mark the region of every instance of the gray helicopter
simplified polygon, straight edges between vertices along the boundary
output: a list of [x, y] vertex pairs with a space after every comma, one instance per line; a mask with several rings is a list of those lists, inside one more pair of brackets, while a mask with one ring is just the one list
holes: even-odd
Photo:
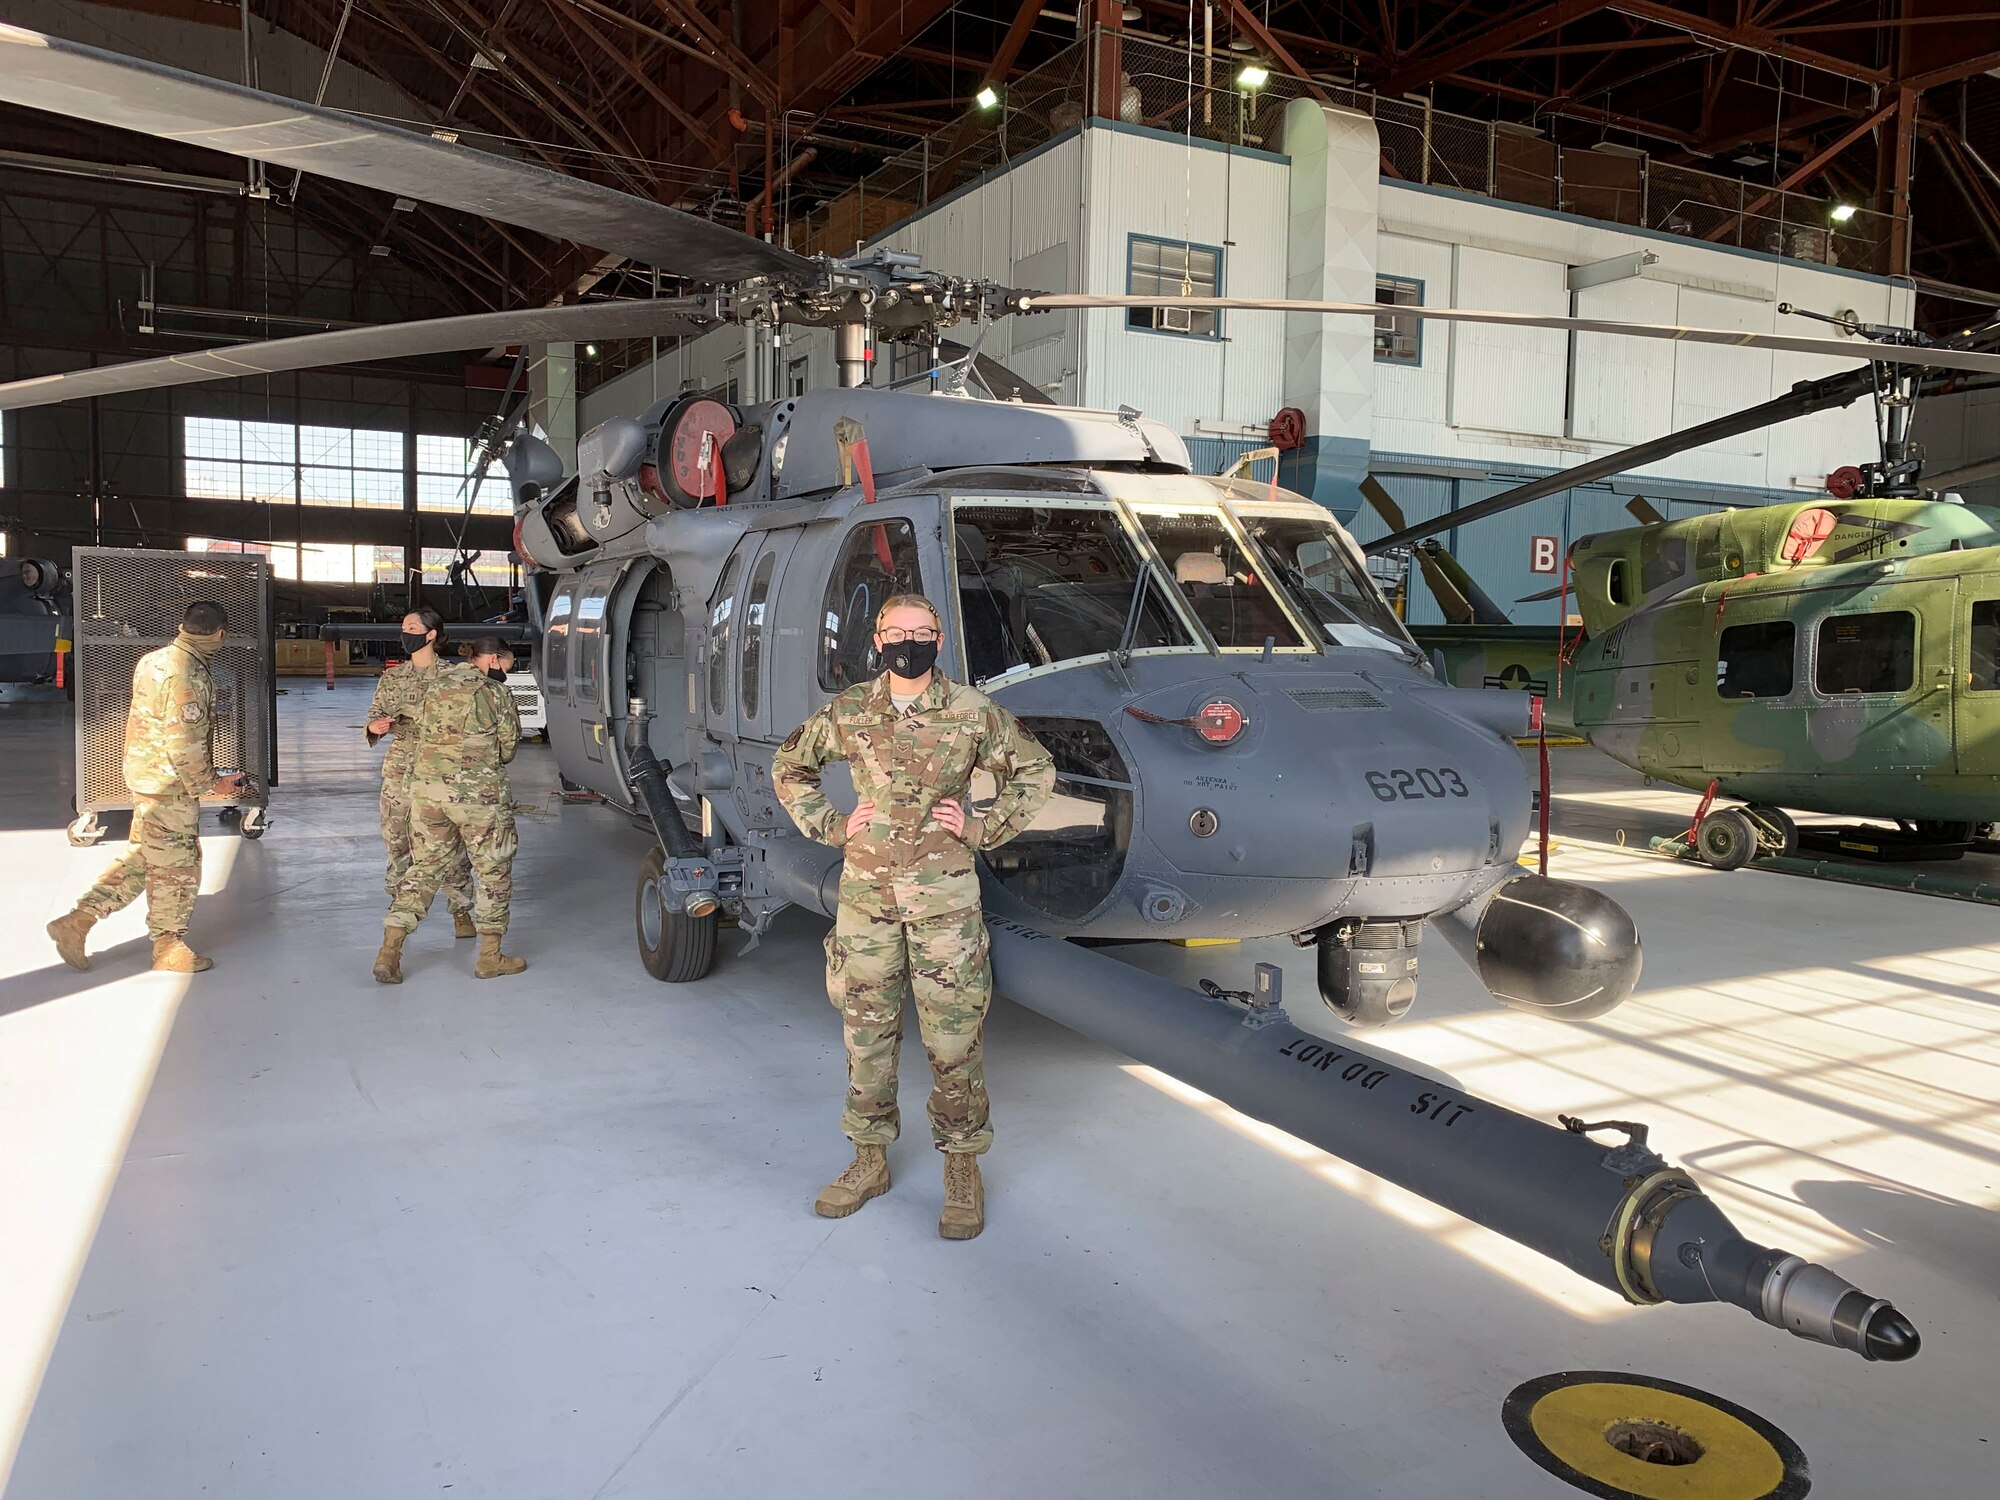
[[[997, 987], [1010, 997], [1543, 1253], [1635, 1303], [1726, 1301], [1799, 1336], [1886, 1361], [1914, 1356], [1920, 1339], [1907, 1317], [1824, 1268], [1751, 1242], [1629, 1122], [1536, 1121], [1289, 1022], [1271, 964], [1248, 991], [1182, 989], [1063, 939], [1286, 936], [1316, 948], [1320, 996], [1345, 1022], [1375, 1026], [1405, 1014], [1417, 995], [1421, 938], [1435, 926], [1500, 1003], [1562, 1020], [1603, 1016], [1633, 990], [1641, 955], [1632, 919], [1600, 892], [1518, 869], [1533, 799], [1513, 738], [1529, 729], [1529, 695], [1442, 685], [1369, 579], [1359, 548], [1323, 508], [1283, 490], [1194, 474], [1180, 438], [1145, 416], [977, 399], [967, 389], [978, 351], [919, 393], [866, 386], [871, 341], [884, 336], [938, 349], [944, 329], [1059, 307], [1123, 306], [1123, 299], [1039, 295], [927, 270], [906, 254], [809, 259], [666, 207], [428, 136], [0, 26], [0, 98], [290, 165], [534, 228], [558, 222], [576, 239], [702, 283], [691, 296], [518, 311], [322, 334], [0, 385], [0, 408], [277, 370], [519, 342], [685, 333], [743, 321], [831, 329], [841, 387], [748, 407], [688, 396], [601, 424], [582, 439], [574, 475], [543, 442], [519, 436], [506, 449], [553, 744], [565, 777], [650, 820], [660, 841], [637, 874], [637, 945], [650, 975], [685, 984], [709, 972], [725, 911], [755, 939], [786, 904], [831, 914], [841, 858], [793, 829], [771, 790], [772, 753], [819, 702], [878, 669], [868, 651], [874, 610], [889, 593], [919, 589], [941, 604], [947, 668], [1009, 706], [1055, 755], [1060, 779], [1047, 813], [983, 869]], [[1840, 341], [1433, 308], [1416, 315], [1852, 354]], [[1229, 300], [1226, 305], [1373, 317], [1374, 305]], [[1926, 351], [1925, 364], [2000, 370], [1992, 355]]]
[[68, 572], [51, 559], [24, 558], [14, 562], [0, 562], [0, 683], [19, 684], [45, 683], [54, 680], [59, 671], [58, 646], [70, 628], [72, 609]]

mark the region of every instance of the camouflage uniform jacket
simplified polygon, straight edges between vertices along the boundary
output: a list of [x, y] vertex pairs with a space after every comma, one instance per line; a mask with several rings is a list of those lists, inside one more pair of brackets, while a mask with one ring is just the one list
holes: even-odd
[[142, 656], [135, 669], [126, 730], [123, 775], [129, 789], [138, 795], [153, 796], [179, 793], [198, 798], [207, 794], [214, 780], [211, 745], [214, 686], [208, 667], [195, 650], [180, 641]]
[[456, 663], [440, 667], [423, 701], [419, 715], [416, 758], [411, 773], [411, 798], [420, 802], [501, 804], [509, 799], [505, 766], [513, 760], [520, 736], [518, 717], [505, 686], [494, 684], [469, 663]]
[[[419, 721], [423, 700], [444, 665], [435, 661], [427, 669], [406, 661], [388, 669], [381, 675], [367, 715], [368, 723], [387, 717], [394, 721], [388, 733], [392, 740], [383, 762], [383, 781], [398, 785], [408, 780], [417, 756]], [[367, 737], [371, 746], [380, 737], [369, 731]]]
[[[902, 716], [895, 711], [887, 673], [844, 690], [794, 732], [775, 757], [772, 774], [776, 793], [798, 826], [811, 838], [846, 850], [840, 900], [904, 922], [978, 907], [980, 900], [972, 851], [995, 848], [1019, 834], [1037, 815], [1054, 789], [1054, 765], [1048, 753], [1009, 712], [975, 689], [938, 674]], [[821, 767], [836, 760], [848, 761], [858, 801], [875, 802], [875, 819], [849, 842], [845, 817], [820, 790]], [[999, 794], [983, 816], [968, 809], [965, 835], [955, 837], [940, 825], [931, 811], [940, 799], [965, 799], [975, 767], [995, 775]]]

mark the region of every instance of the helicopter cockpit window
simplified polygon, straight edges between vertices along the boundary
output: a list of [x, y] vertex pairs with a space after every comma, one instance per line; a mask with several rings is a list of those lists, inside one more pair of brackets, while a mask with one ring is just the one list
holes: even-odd
[[1308, 618], [1318, 623], [1330, 644], [1414, 652], [1416, 647], [1362, 566], [1357, 566], [1330, 524], [1299, 517], [1245, 514], [1239, 511], [1239, 518], [1259, 550], [1265, 554], [1273, 579], [1288, 591]]
[[1972, 603], [1970, 622], [1970, 687], [1972, 691], [1983, 692], [2000, 691], [2000, 600], [1985, 600]]
[[1276, 649], [1311, 650], [1264, 581], [1262, 564], [1247, 557], [1217, 511], [1165, 512], [1140, 510], [1137, 517], [1166, 562], [1195, 615], [1222, 650], [1255, 650], [1271, 639]]
[[[1114, 652], [1120, 648], [1143, 564], [1140, 552], [1112, 502], [962, 501], [953, 510], [956, 583], [968, 678], [976, 683], [1016, 669]], [[1195, 646], [1185, 626], [1177, 619], [1156, 574], [1131, 643], [1134, 649]]]
[[1794, 683], [1795, 628], [1790, 621], [1746, 623], [1723, 629], [1718, 639], [1717, 694], [1724, 699], [1785, 697], [1792, 692]]
[[573, 584], [565, 582], [555, 593], [548, 607], [545, 627], [544, 686], [549, 695], [566, 695], [568, 690], [569, 629], [575, 602]]
[[819, 656], [819, 685], [834, 693], [878, 674], [879, 666], [873, 655], [874, 619], [881, 606], [894, 594], [922, 592], [914, 531], [907, 520], [894, 518], [857, 525], [849, 534], [828, 585], [823, 608]]
[[1854, 694], [1892, 694], [1908, 692], [1914, 681], [1915, 647], [1915, 615], [1902, 610], [1877, 613], [1830, 616], [1819, 624], [1815, 686], [1824, 695]]

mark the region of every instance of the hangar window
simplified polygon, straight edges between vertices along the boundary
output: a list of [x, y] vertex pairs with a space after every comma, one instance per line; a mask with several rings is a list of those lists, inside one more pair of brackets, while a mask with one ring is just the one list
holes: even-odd
[[[1167, 297], [1211, 297], [1221, 295], [1222, 250], [1213, 247], [1133, 235], [1128, 237], [1127, 295], [1141, 296], [1158, 294]], [[1216, 310], [1165, 306], [1129, 308], [1127, 320], [1129, 329], [1211, 339], [1220, 338], [1220, 314]]]
[[550, 601], [546, 618], [544, 671], [546, 688], [551, 695], [566, 695], [568, 690], [569, 633], [574, 603], [574, 583], [564, 582]]
[[418, 508], [463, 513], [468, 510], [493, 514], [511, 514], [514, 507], [507, 472], [497, 460], [490, 462], [475, 492], [471, 484], [480, 459], [474, 440], [454, 436], [420, 435], [416, 441]]
[[1724, 629], [1718, 639], [1717, 695], [1727, 699], [1784, 697], [1792, 691], [1795, 678], [1794, 663], [1796, 632], [1790, 620], [1741, 624]]
[[736, 603], [735, 592], [741, 557], [741, 552], [731, 558], [723, 574], [711, 604], [708, 624], [709, 646], [709, 698], [711, 717], [719, 723], [728, 709], [728, 665]]
[[[1378, 362], [1416, 366], [1420, 366], [1422, 348], [1421, 319], [1410, 315], [1384, 311], [1376, 314], [1374, 332], [1374, 359]], [[1379, 274], [1376, 279], [1376, 303], [1386, 308], [1424, 306], [1424, 284], [1421, 280]]]
[[1985, 600], [1972, 603], [1970, 622], [1970, 686], [1973, 691], [1989, 692], [2000, 691], [2000, 600]]
[[761, 660], [768, 597], [777, 556], [775, 552], [766, 550], [752, 574], [744, 615], [742, 658], [740, 669], [742, 711], [746, 719], [754, 719], [759, 711]]
[[825, 593], [820, 634], [818, 676], [821, 687], [832, 693], [876, 675], [873, 647], [874, 617], [885, 601], [897, 593], [922, 593], [914, 531], [907, 520], [893, 519], [862, 524], [850, 531]]
[[1815, 687], [1824, 695], [1895, 693], [1907, 692], [1914, 682], [1915, 616], [1907, 611], [1892, 611], [1879, 613], [1831, 616], [1821, 622], [1818, 633]]

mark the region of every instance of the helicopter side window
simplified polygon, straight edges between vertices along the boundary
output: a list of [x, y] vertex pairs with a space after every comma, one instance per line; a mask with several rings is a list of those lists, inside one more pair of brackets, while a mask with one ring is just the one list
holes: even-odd
[[1914, 683], [1915, 647], [1915, 615], [1902, 610], [1877, 613], [1831, 616], [1819, 623], [1815, 687], [1823, 695], [1897, 693], [1907, 692]]
[[1608, 568], [1606, 587], [1608, 600], [1613, 604], [1623, 606], [1629, 603], [1626, 586], [1626, 564], [1624, 559], [1618, 558], [1611, 561]]
[[582, 702], [597, 703], [600, 695], [600, 645], [609, 583], [601, 583], [593, 586], [577, 605], [574, 632], [574, 669], [576, 698]]
[[567, 695], [568, 688], [569, 630], [575, 600], [573, 583], [565, 582], [558, 589], [549, 604], [545, 628], [545, 659], [543, 664], [545, 688], [550, 695]]
[[1746, 623], [1724, 629], [1718, 639], [1717, 696], [1728, 699], [1785, 697], [1792, 692], [1795, 678], [1794, 664], [1796, 633], [1791, 621]]
[[1221, 649], [1260, 649], [1269, 638], [1280, 648], [1298, 648], [1307, 645], [1262, 579], [1262, 567], [1244, 554], [1218, 513], [1140, 513], [1139, 520], [1168, 564], [1193, 611]]
[[832, 693], [876, 676], [879, 668], [873, 653], [874, 619], [884, 602], [898, 593], [922, 593], [914, 531], [907, 520], [895, 518], [858, 524], [849, 534], [827, 586], [822, 613], [818, 674], [821, 687]]
[[[980, 682], [1014, 669], [1112, 652], [1119, 648], [1143, 564], [1115, 509], [1107, 504], [961, 503], [953, 511], [958, 603], [969, 681]], [[1155, 582], [1132, 640], [1135, 648], [1193, 645]]]
[[761, 657], [768, 597], [777, 556], [774, 551], [766, 550], [753, 572], [744, 614], [744, 635], [740, 670], [742, 711], [746, 719], [754, 719], [758, 712], [761, 682]]
[[1970, 687], [1972, 691], [1985, 692], [2000, 691], [2000, 600], [1974, 601], [1971, 607], [1970, 632]]
[[735, 591], [741, 553], [731, 558], [723, 574], [712, 603], [708, 622], [709, 652], [709, 702], [712, 719], [720, 721], [728, 708], [728, 668], [735, 603]]

